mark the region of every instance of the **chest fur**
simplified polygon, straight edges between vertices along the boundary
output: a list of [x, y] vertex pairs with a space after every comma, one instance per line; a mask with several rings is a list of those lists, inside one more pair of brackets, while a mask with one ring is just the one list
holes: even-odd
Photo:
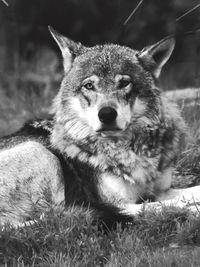
[[97, 180], [101, 180], [99, 177], [106, 173], [117, 179], [128, 182], [128, 184], [137, 185], [141, 187], [151, 187], [159, 177], [158, 168], [162, 152], [162, 146], [163, 132], [161, 128], [157, 129], [150, 129], [147, 127], [135, 129], [134, 131], [131, 127], [122, 137], [99, 138], [94, 141], [86, 142], [81, 145], [71, 144], [65, 148], [65, 152], [69, 158], [74, 159], [81, 163], [82, 161], [87, 167], [87, 165], [93, 168]]
[[82, 162], [87, 165], [93, 168], [98, 175], [102, 173], [108, 173], [113, 176], [118, 177], [133, 184], [147, 184], [156, 179], [157, 177], [157, 168], [159, 161], [159, 154], [153, 157], [149, 157], [144, 154], [138, 155], [130, 148], [119, 146], [106, 146], [96, 153], [92, 154], [85, 151], [74, 145], [72, 145], [67, 148], [67, 153], [68, 157], [72, 158], [76, 158], [80, 163]]

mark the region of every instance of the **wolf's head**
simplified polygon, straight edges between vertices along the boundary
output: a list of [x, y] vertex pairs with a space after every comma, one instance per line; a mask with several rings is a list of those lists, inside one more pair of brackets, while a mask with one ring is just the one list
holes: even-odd
[[160, 94], [158, 89], [155, 84], [159, 76], [163, 66], [169, 58], [173, 50], [175, 41], [171, 36], [159, 42], [140, 51], [133, 50], [127, 47], [110, 44], [96, 46], [89, 48], [74, 42], [59, 34], [50, 27], [50, 31], [60, 48], [63, 57], [64, 75], [60, 90], [54, 102], [54, 108], [56, 124], [55, 129], [56, 138], [68, 136], [73, 139], [82, 140], [86, 138], [102, 136], [111, 136], [121, 134], [127, 129], [130, 124], [146, 123], [151, 125], [159, 123], [160, 105]]

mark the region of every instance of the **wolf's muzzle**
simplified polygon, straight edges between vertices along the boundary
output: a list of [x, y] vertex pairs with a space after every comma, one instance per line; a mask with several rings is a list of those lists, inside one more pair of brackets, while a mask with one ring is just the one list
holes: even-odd
[[100, 121], [105, 124], [109, 124], [114, 123], [117, 117], [117, 111], [113, 108], [109, 106], [108, 106], [101, 108], [99, 111], [98, 116]]

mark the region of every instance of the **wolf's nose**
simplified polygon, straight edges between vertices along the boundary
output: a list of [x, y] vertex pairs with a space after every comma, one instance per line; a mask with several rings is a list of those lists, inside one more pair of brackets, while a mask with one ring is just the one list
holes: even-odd
[[98, 114], [99, 120], [103, 123], [107, 124], [109, 123], [113, 123], [116, 119], [117, 115], [117, 111], [113, 108], [108, 106], [106, 107], [101, 108]]

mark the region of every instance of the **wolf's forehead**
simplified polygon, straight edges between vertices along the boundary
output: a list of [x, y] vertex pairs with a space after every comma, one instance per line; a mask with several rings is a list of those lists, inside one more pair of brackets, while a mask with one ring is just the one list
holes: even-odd
[[139, 64], [138, 60], [136, 56], [137, 51], [128, 48], [115, 45], [105, 45], [103, 46], [99, 46], [88, 49], [88, 50], [85, 54], [81, 55], [79, 59], [79, 63], [82, 69], [89, 74], [95, 74], [98, 76], [104, 76], [108, 74], [115, 76], [117, 74], [122, 73], [120, 74], [125, 74], [130, 71], [132, 72], [135, 67], [136, 69]]

